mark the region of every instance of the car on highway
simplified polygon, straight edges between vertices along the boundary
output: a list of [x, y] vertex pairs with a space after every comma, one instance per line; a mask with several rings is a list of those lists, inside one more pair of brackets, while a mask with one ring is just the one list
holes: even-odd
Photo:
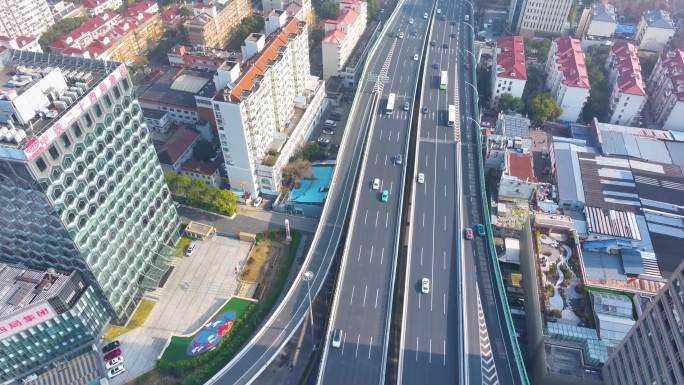
[[448, 44], [444, 43], [442, 46], [443, 49], [448, 49]]
[[263, 198], [261, 197], [257, 197], [253, 202], [253, 207], [259, 207], [261, 204], [263, 200]]
[[430, 280], [427, 278], [422, 278], [421, 283], [421, 289], [422, 293], [427, 294], [429, 293], [430, 287]]
[[382, 191], [380, 199], [383, 203], [387, 203], [388, 201], [389, 195], [389, 191], [386, 189]]
[[397, 165], [401, 165], [403, 161], [403, 158], [401, 154], [397, 154], [394, 159], [394, 160]]
[[330, 143], [330, 139], [325, 137], [319, 137], [317, 140], [319, 144], [328, 144]]
[[119, 365], [109, 370], [107, 373], [108, 378], [111, 379], [117, 376], [126, 371], [125, 367], [123, 365]]
[[372, 182], [372, 189], [375, 190], [379, 190], [380, 186], [380, 182], [381, 183], [379, 178], [375, 178]]
[[419, 59], [419, 55], [418, 54], [414, 54], [413, 56], [413, 60], [416, 61], [420, 60]]
[[405, 111], [409, 111], [410, 107], [410, 106], [409, 102], [405, 102], [403, 105], [403, 110]]
[[332, 336], [331, 343], [332, 347], [336, 348], [340, 348], [341, 347], [342, 335], [342, 330], [340, 329], [335, 329]]
[[105, 367], [107, 371], [108, 370], [119, 365], [123, 363], [124, 359], [123, 356], [119, 356], [105, 363]]
[[322, 132], [323, 134], [332, 135], [334, 134], [334, 131], [329, 129], [323, 129]]
[[476, 231], [479, 236], [484, 237], [486, 234], [485, 226], [482, 224], [477, 224], [476, 227]]
[[421, 113], [427, 114], [428, 112], [428, 108], [424, 106], [425, 107], [422, 107], [421, 111], [423, 112]]
[[103, 354], [115, 349], [119, 347], [120, 345], [120, 341], [119, 343], [118, 339], [107, 344], [102, 348], [102, 352]]
[[400, 32], [398, 36], [400, 38], [398, 39], [403, 39], [404, 37], [404, 33], [402, 32]]
[[428, 13], [424, 13], [423, 17], [424, 19], [428, 19]]
[[117, 348], [109, 352], [103, 356], [103, 359], [105, 362], [110, 361], [117, 357], [121, 355], [122, 353], [121, 349]]
[[193, 253], [196, 247], [196, 241], [195, 243], [194, 241], [189, 244], [185, 251], [185, 256], [188, 257], [192, 256]]
[[464, 21], [469, 21], [470, 19], [469, 15], [467, 13], [464, 18], [466, 20]]
[[414, 24], [414, 19], [412, 18], [409, 19], [409, 24]]
[[450, 36], [452, 38], [456, 38], [457, 36], [457, 34], [455, 33], [451, 33]]
[[436, 42], [433, 40], [429, 42], [430, 46], [434, 46], [432, 47], [436, 46]]
[[442, 14], [440, 18], [442, 21], [446, 21], [447, 19], [446, 15], [444, 14]]
[[441, 9], [438, 8], [437, 10], [437, 14], [441, 14]]
[[417, 181], [419, 184], [423, 184], [424, 182], [424, 175], [423, 173], [419, 173], [417, 177]]
[[439, 63], [433, 63], [432, 66], [433, 69], [439, 70], [440, 66]]
[[464, 233], [465, 238], [469, 240], [473, 239], [473, 232], [472, 228], [465, 228]]

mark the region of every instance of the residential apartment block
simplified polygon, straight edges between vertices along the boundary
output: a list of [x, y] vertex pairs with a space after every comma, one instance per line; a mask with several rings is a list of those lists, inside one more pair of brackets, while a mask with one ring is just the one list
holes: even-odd
[[296, 17], [301, 20], [306, 21], [307, 25], [310, 27], [314, 25], [315, 15], [311, 0], [262, 0], [262, 5], [263, 13], [267, 15], [274, 10], [286, 10], [291, 17]]
[[233, 52], [209, 48], [196, 48], [188, 46], [178, 45], [172, 48], [170, 52], [167, 53], [167, 57], [171, 66], [176, 67], [180, 67], [188, 69], [214, 71], [220, 67], [226, 60], [237, 59], [235, 53]]
[[510, 94], [515, 97], [521, 98], [522, 96], [526, 82], [527, 76], [523, 38], [520, 36], [507, 36], [501, 37], [497, 40], [496, 48], [493, 53], [492, 63], [496, 63], [496, 68], [492, 70], [492, 98], [495, 102], [502, 94]]
[[542, 35], [560, 35], [562, 32], [572, 5], [572, 0], [513, 0], [509, 10], [509, 25], [512, 32], [527, 37], [531, 37], [537, 34]]
[[546, 85], [558, 104], [563, 110], [559, 119], [565, 121], [576, 122], [589, 95], [590, 85], [583, 51], [579, 40], [571, 37], [560, 37], [553, 40], [546, 63], [545, 71], [547, 75]]
[[665, 47], [675, 33], [675, 26], [670, 14], [666, 11], [657, 9], [655, 10], [648, 10], [644, 12], [637, 26], [637, 30], [635, 38], [636, 43], [639, 49], [651, 51], [660, 53]]
[[651, 112], [658, 126], [667, 130], [673, 130], [684, 131], [684, 51], [677, 49], [663, 51], [647, 82], [647, 87], [649, 96]]
[[13, 49], [27, 51], [38, 52], [42, 52], [42, 48], [41, 48], [37, 38], [29, 36], [15, 36], [17, 37], [0, 36], [0, 47], [4, 47], [6, 49]]
[[54, 18], [48, 4], [47, 0], [0, 0], [0, 35], [13, 37], [16, 36], [30, 36], [38, 38], [44, 32], [50, 28], [55, 23]]
[[617, 17], [615, 7], [607, 2], [597, 2], [584, 9], [577, 27], [577, 36], [583, 39], [588, 36], [590, 39], [597, 38], [611, 38], [615, 32], [617, 24]]
[[647, 100], [645, 83], [642, 77], [640, 63], [637, 53], [637, 49], [633, 44], [622, 41], [613, 45], [606, 63], [606, 68], [609, 73], [609, 81], [612, 86], [611, 95], [609, 99], [610, 109], [611, 113], [610, 118], [610, 124], [630, 125], [636, 122], [640, 117], [642, 109]]
[[180, 224], [138, 103], [125, 65], [121, 63], [50, 54], [6, 50], [0, 54], [1, 69], [0, 130], [0, 225], [0, 260], [36, 267], [79, 272], [105, 304], [110, 315], [117, 321], [124, 321], [131, 315], [145, 292], [157, 287], [173, 257]]
[[231, 37], [234, 30], [240, 23], [242, 19], [252, 14], [251, 2], [247, 0], [217, 0], [212, 3], [193, 3], [192, 10], [195, 17], [185, 22], [185, 26], [188, 40], [193, 46], [197, 46], [217, 48], [223, 48]]
[[160, 40], [164, 33], [164, 27], [159, 15], [159, 9], [157, 4], [153, 2], [141, 2], [124, 10], [120, 15], [111, 11], [106, 11], [90, 19], [85, 23], [69, 33], [51, 43], [50, 47], [53, 52], [66, 55], [97, 59], [114, 60], [129, 63], [134, 61], [154, 44]]
[[334, 20], [326, 20], [324, 26], [326, 34], [322, 42], [323, 74], [324, 80], [336, 75], [345, 65], [365, 30], [367, 21], [367, 2], [359, 0], [341, 0], [340, 3], [341, 12], [338, 18]]
[[675, 385], [684, 383], [684, 309], [684, 264], [680, 264], [671, 277], [668, 283], [651, 302], [639, 317], [636, 324], [622, 341], [611, 353], [608, 360], [603, 368], [603, 377], [606, 385], [637, 384], [652, 384]]
[[66, 272], [53, 269], [42, 270], [30, 269], [20, 265], [4, 263], [0, 262], [0, 381], [11, 384], [13, 380], [24, 378], [38, 371], [42, 372], [60, 364], [65, 360], [92, 350], [92, 345], [99, 337], [105, 325], [110, 318], [105, 304], [99, 299], [94, 287], [86, 282], [78, 272]]
[[88, 16], [93, 17], [101, 14], [107, 11], [113, 11], [119, 9], [123, 4], [123, 0], [83, 0], [82, 4], [85, 9]]
[[218, 71], [215, 79], [216, 87], [219, 91], [213, 102], [213, 107], [228, 175], [233, 190], [255, 196], [262, 192], [268, 194], [279, 194], [282, 169], [298, 148], [306, 139], [320, 117], [324, 96], [324, 82], [310, 75], [308, 37], [306, 23], [282, 13], [270, 15], [266, 23], [266, 35], [252, 34], [245, 41], [243, 48], [243, 63], [227, 61]]

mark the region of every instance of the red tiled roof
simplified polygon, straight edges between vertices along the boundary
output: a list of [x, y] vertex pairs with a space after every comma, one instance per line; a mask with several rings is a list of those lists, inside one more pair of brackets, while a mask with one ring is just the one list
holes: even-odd
[[216, 173], [218, 169], [218, 163], [212, 162], [201, 161], [193, 159], [189, 159], [189, 160], [182, 164], [181, 170], [187, 172], [192, 172], [204, 175], [210, 176]]
[[123, 10], [122, 14], [125, 16], [130, 16], [134, 17], [138, 14], [144, 12], [150, 12], [149, 10], [156, 5], [155, 3], [142, 1], [143, 2], [138, 2], [131, 6]]
[[534, 182], [538, 181], [534, 175], [533, 164], [533, 159], [530, 153], [521, 154], [512, 152], [508, 152], [508, 160], [509, 170], [508, 175], [514, 176], [523, 181]]
[[[99, 15], [90, 19], [80, 26], [68, 33], [49, 45], [52, 47], [55, 42], [61, 41], [66, 42], [70, 36], [74, 40], [79, 39], [83, 34], [92, 33], [96, 30], [109, 22], [113, 19], [120, 16], [112, 11], [105, 11]], [[59, 48], [58, 44], [56, 47]]]
[[17, 45], [20, 49], [36, 41], [37, 39], [33, 37], [29, 36], [24, 36], [20, 35], [15, 37], [4, 36], [0, 36], [0, 41], [4, 41], [7, 42], [11, 41], [15, 39]]
[[329, 19], [324, 22], [327, 24], [343, 24], [350, 25], [354, 23], [359, 16], [358, 12], [351, 8], [345, 8], [340, 14], [337, 19]]
[[617, 43], [612, 47], [612, 51], [615, 56], [616, 61], [614, 67], [618, 74], [617, 83], [619, 88], [623, 93], [642, 96], [646, 95], [644, 82], [642, 77], [641, 70], [636, 48], [633, 44], [622, 41]]
[[199, 135], [199, 133], [191, 129], [184, 126], [179, 126], [169, 138], [162, 148], [160, 155], [160, 160], [170, 162], [167, 164], [174, 164], [180, 157], [194, 142]]
[[215, 5], [208, 3], [193, 3], [193, 8], [198, 9], [209, 9], [213, 7]]
[[590, 84], [589, 80], [583, 51], [579, 40], [565, 36], [554, 39], [557, 48], [555, 60], [564, 76], [563, 84], [573, 87], [586, 88], [590, 88]]
[[178, 6], [174, 5], [171, 5], [161, 13], [161, 16], [162, 20], [166, 21], [170, 21], [174, 19], [175, 17], [179, 15], [179, 10]]
[[278, 55], [278, 49], [288, 45], [288, 35], [297, 33], [299, 28], [298, 24], [299, 20], [293, 17], [276, 33], [272, 36], [258, 55], [243, 64], [243, 71], [230, 93], [232, 99], [237, 101], [241, 100], [241, 95], [243, 91], [252, 89], [254, 85], [254, 80], [256, 76], [263, 75], [266, 71], [268, 62], [275, 59]]
[[501, 67], [501, 71], [497, 72], [497, 77], [517, 79], [525, 80], [527, 77], [523, 38], [520, 36], [506, 36], [504, 37], [500, 37], [497, 41], [497, 65]]
[[324, 43], [337, 44], [341, 44], [344, 39], [345, 39], [347, 34], [344, 32], [340, 30], [336, 29], [332, 30], [327, 33], [322, 41]]
[[679, 49], [673, 50], [666, 50], [662, 53], [661, 58], [663, 67], [666, 68], [668, 76], [669, 76], [673, 86], [672, 92], [677, 95], [678, 101], [684, 101], [684, 51]]
[[107, 2], [106, 0], [83, 0], [82, 3], [82, 5], [86, 8], [94, 8]]

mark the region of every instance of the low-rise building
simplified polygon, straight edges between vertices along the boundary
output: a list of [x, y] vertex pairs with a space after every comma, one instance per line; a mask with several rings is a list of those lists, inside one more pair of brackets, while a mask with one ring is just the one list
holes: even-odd
[[88, 16], [93, 17], [101, 14], [107, 11], [113, 11], [119, 9], [123, 4], [123, 0], [83, 0], [82, 4], [86, 10]]
[[235, 29], [239, 26], [242, 19], [252, 14], [251, 2], [247, 0], [216, 0], [216, 1], [204, 3], [198, 2], [192, 4], [193, 17], [184, 23], [188, 40], [193, 46], [211, 47], [220, 49], [224, 47], [232, 35]]
[[577, 121], [585, 103], [589, 97], [590, 85], [584, 54], [579, 40], [571, 37], [560, 37], [553, 40], [546, 63], [546, 72], [547, 76], [546, 85], [557, 103], [562, 109], [562, 113], [559, 119], [565, 121], [573, 122]]
[[617, 17], [615, 7], [607, 2], [595, 2], [589, 7], [584, 9], [577, 28], [577, 36], [581, 38], [597, 39], [611, 38], [615, 32], [617, 24]]
[[219, 171], [219, 164], [215, 162], [208, 162], [191, 159], [183, 163], [180, 170], [180, 174], [186, 175], [190, 178], [202, 181], [212, 186], [219, 187], [221, 183]]
[[525, 55], [523, 39], [521, 36], [507, 36], [498, 38], [496, 48], [493, 52], [493, 57], [492, 62], [497, 64], [492, 70], [492, 98], [495, 102], [502, 94], [509, 94], [515, 97], [522, 97], [527, 77], [527, 73], [525, 61]]
[[661, 52], [673, 37], [675, 33], [675, 25], [668, 11], [658, 9], [645, 11], [640, 20], [637, 26], [637, 30], [635, 38], [636, 43], [640, 49], [656, 52]]
[[77, 17], [81, 17], [86, 16], [86, 11], [83, 5], [78, 5], [73, 2], [64, 0], [58, 0], [49, 2], [50, 9], [53, 15], [55, 22], [59, 21], [63, 19]]
[[6, 49], [13, 49], [25, 51], [42, 52], [42, 50], [37, 38], [32, 37], [28, 36], [18, 36], [12, 37], [4, 36], [0, 36], [0, 47], [4, 47]]
[[26, 377], [37, 372], [44, 372], [62, 361], [84, 353], [99, 337], [109, 319], [107, 308], [96, 294], [97, 288], [91, 285], [77, 272], [64, 272], [51, 269], [44, 270], [30, 269], [18, 264], [9, 264], [0, 262], [0, 381], [6, 383]]
[[159, 133], [163, 134], [167, 133], [171, 124], [171, 120], [169, 116], [168, 112], [161, 110], [143, 108], [143, 117], [145, 122], [149, 128]]
[[499, 200], [518, 201], [529, 201], [534, 195], [536, 188], [537, 180], [534, 175], [533, 158], [531, 153], [522, 153], [509, 151], [506, 157], [505, 168], [499, 183], [498, 194]]
[[167, 55], [170, 65], [174, 67], [180, 67], [188, 69], [199, 70], [214, 71], [220, 67], [226, 60], [235, 60], [239, 59], [237, 54], [233, 52], [209, 48], [197, 48], [181, 45], [175, 45]]
[[170, 171], [179, 172], [182, 165], [192, 157], [194, 147], [200, 137], [196, 131], [183, 125], [179, 125], [162, 145], [157, 148], [157, 154], [161, 165], [164, 171]]
[[173, 4], [165, 8], [161, 13], [161, 18], [164, 25], [166, 29], [177, 29], [181, 25], [183, 18], [180, 14], [180, 9], [177, 5]]
[[615, 124], [628, 125], [636, 123], [640, 118], [642, 109], [645, 104], [647, 99], [645, 82], [642, 77], [640, 62], [637, 53], [637, 49], [633, 44], [623, 41], [613, 45], [606, 64], [606, 68], [609, 73], [609, 81], [612, 85], [611, 95], [609, 101], [611, 114], [610, 117], [610, 123]]
[[326, 80], [335, 75], [342, 70], [364, 32], [366, 27], [367, 19], [367, 2], [359, 0], [344, 0], [340, 2], [341, 11], [338, 18], [333, 20], [325, 20], [324, 25], [325, 35], [322, 42], [323, 72], [323, 79]]
[[651, 112], [657, 125], [667, 130], [673, 130], [684, 131], [684, 51], [679, 49], [673, 49], [671, 50], [665, 50], [660, 56], [648, 80], [647, 85], [649, 95]]

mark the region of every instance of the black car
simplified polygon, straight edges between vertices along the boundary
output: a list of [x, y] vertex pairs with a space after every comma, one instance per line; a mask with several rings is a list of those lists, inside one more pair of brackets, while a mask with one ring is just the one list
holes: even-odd
[[104, 354], [113, 350], [119, 347], [120, 346], [120, 342], [117, 340], [115, 340], [105, 345], [102, 349], [102, 353]]
[[430, 46], [435, 46], [436, 44], [437, 43], [433, 40], [431, 41], [430, 42]]
[[448, 43], [447, 45], [446, 43], [442, 45], [443, 50], [444, 49], [447, 49], [448, 47]]

